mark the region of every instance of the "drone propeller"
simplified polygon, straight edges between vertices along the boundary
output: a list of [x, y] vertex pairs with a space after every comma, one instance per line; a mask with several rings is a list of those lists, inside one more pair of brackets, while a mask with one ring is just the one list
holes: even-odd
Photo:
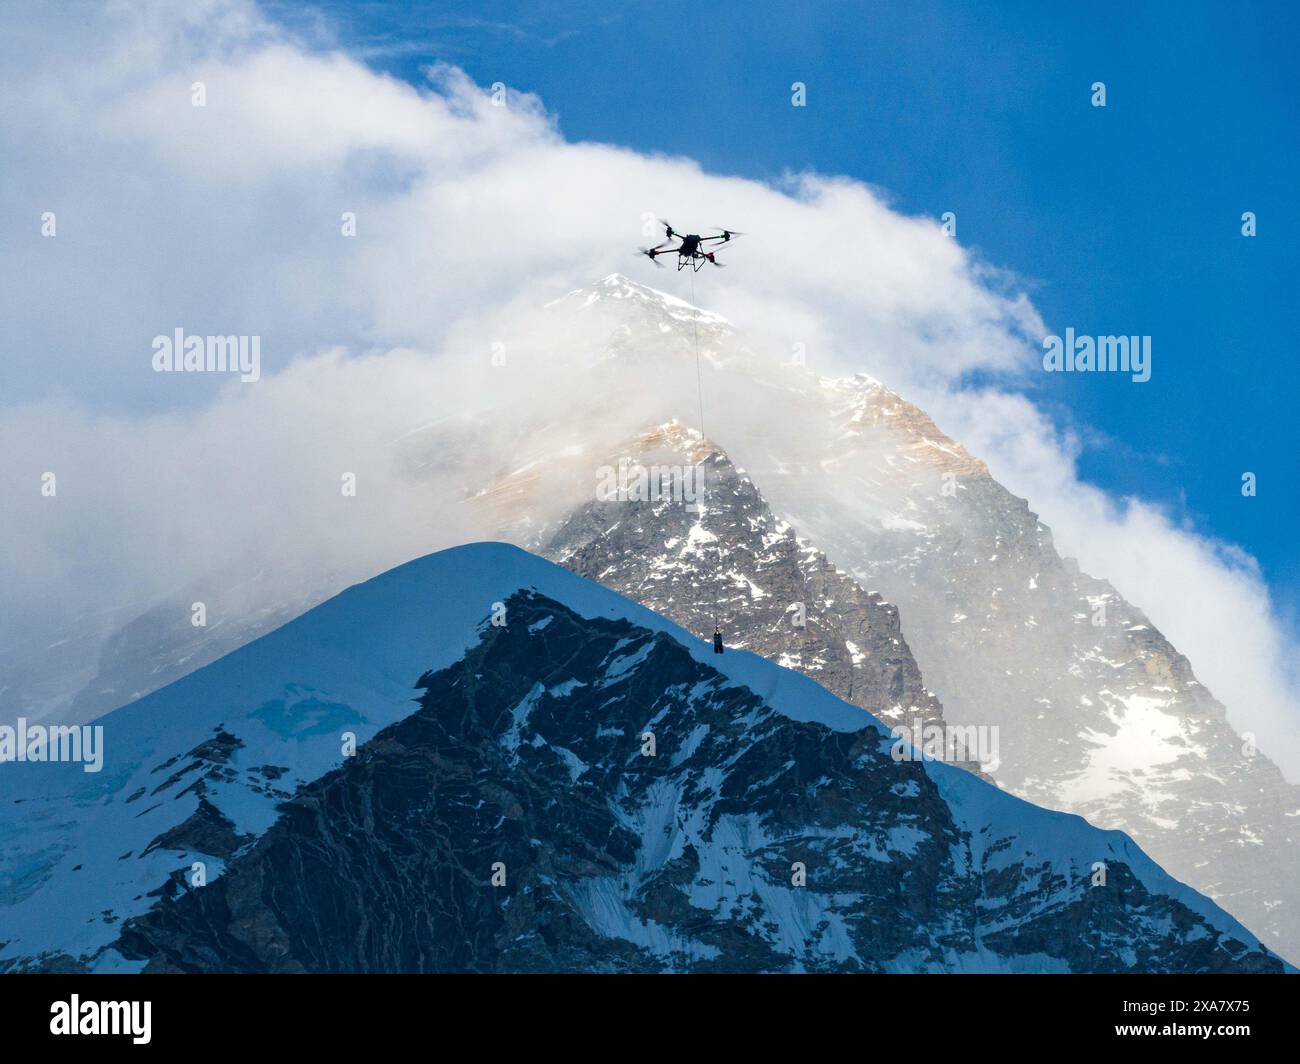
[[668, 221], [662, 218], [658, 218], [659, 223], [665, 227], [667, 237], [671, 240], [676, 236], [676, 232]]
[[718, 226], [714, 226], [714, 228], [719, 230], [725, 242], [729, 242], [731, 239], [745, 235], [743, 232], [733, 230], [729, 230], [724, 227]]
[[661, 244], [655, 248], [639, 248], [636, 253], [645, 256], [650, 259], [655, 266], [662, 269], [664, 264], [659, 262], [657, 252], [659, 247], [665, 246]]

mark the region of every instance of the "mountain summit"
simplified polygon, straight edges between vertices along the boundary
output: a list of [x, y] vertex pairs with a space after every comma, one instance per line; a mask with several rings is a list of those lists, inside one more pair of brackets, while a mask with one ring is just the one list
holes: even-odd
[[609, 468], [634, 476], [652, 474], [690, 480], [692, 504], [671, 491], [653, 497], [593, 499], [532, 547], [575, 572], [624, 594], [706, 639], [719, 627], [729, 647], [747, 649], [810, 677], [841, 698], [866, 709], [882, 721], [915, 729], [944, 726], [941, 704], [926, 688], [901, 631], [897, 609], [839, 572], [815, 546], [800, 540], [792, 526], [774, 515], [748, 475], [697, 432], [674, 420], [645, 433], [609, 455]]

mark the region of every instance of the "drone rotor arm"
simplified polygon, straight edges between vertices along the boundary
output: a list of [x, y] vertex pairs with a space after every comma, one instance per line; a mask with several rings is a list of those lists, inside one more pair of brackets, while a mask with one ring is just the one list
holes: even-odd
[[722, 235], [710, 236], [701, 238], [701, 243], [712, 241], [719, 242], [719, 244], [728, 244], [744, 235], [733, 231], [728, 232], [724, 231]]
[[680, 249], [668, 246], [672, 241], [667, 241], [650, 248], [638, 248], [636, 253], [648, 258], [658, 267], [662, 268], [663, 264], [658, 261], [659, 256], [672, 254]]

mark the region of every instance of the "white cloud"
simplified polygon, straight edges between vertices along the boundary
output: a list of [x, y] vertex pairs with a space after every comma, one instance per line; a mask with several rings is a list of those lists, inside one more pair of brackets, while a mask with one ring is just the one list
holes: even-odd
[[[551, 337], [529, 309], [617, 269], [688, 296], [688, 275], [660, 274], [632, 255], [645, 213], [749, 229], [734, 269], [701, 274], [699, 299], [785, 352], [798, 341], [818, 369], [866, 369], [922, 404], [1032, 504], [1091, 572], [1109, 577], [1182, 648], [1240, 725], [1279, 738], [1265, 747], [1300, 764], [1287, 662], [1295, 657], [1249, 561], [1136, 502], [1115, 501], [1077, 482], [1073, 444], [1021, 396], [953, 390], [972, 369], [1013, 376], [1036, 363], [1042, 324], [1027, 298], [942, 233], [936, 220], [903, 217], [862, 183], [795, 173], [780, 187], [704, 173], [693, 161], [565, 140], [539, 100], [513, 92], [503, 109], [453, 68], [437, 68], [424, 91], [377, 74], [343, 54], [308, 52], [237, 0], [190, 5], [138, 4], [0, 12], [0, 93], [21, 103], [0, 113], [0, 220], [16, 245], [0, 266], [0, 312], [11, 326], [0, 378], [1, 488], [14, 503], [0, 533], [9, 596], [0, 637], [7, 642], [39, 620], [151, 597], [220, 569], [309, 555], [353, 579], [422, 552], [486, 532], [454, 505], [471, 455], [444, 454], [445, 478], [414, 477], [393, 441], [411, 426], [493, 408], [478, 424], [479, 465], [508, 465], [514, 401], [561, 427], [598, 410], [599, 399], [533, 356]], [[180, 326], [193, 333], [261, 335], [264, 379], [254, 387], [150, 371], [150, 339]], [[647, 366], [631, 377], [610, 423], [628, 423], [677, 386], [673, 367]], [[33, 487], [45, 469], [61, 471], [58, 518]], [[340, 511], [337, 482], [344, 469], [359, 474], [358, 507]], [[513, 353], [509, 375], [484, 375], [494, 341]], [[40, 238], [39, 215], [56, 211], [59, 236]], [[356, 212], [358, 236], [340, 236], [341, 212]], [[192, 82], [205, 82], [207, 106], [191, 106]]]

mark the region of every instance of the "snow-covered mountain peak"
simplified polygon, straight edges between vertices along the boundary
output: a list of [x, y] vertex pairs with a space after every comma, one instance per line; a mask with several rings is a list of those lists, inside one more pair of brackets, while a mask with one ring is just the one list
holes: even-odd
[[838, 571], [817, 548], [772, 511], [751, 478], [697, 431], [674, 419], [637, 436], [614, 452], [628, 482], [645, 471], [686, 482], [690, 493], [634, 491], [589, 500], [548, 533], [526, 543], [548, 557], [639, 602], [706, 639], [719, 624], [730, 647], [750, 649], [810, 677], [840, 697], [891, 723], [942, 724], [942, 708], [925, 687], [899, 626], [898, 610]]
[[[0, 807], [0, 969], [195, 971], [1283, 971], [1285, 966], [1230, 916], [1163, 872], [1127, 836], [1029, 805], [950, 765], [896, 756], [880, 723], [808, 679], [749, 652], [712, 653], [712, 646], [630, 600], [510, 546], [476, 543], [416, 560], [348, 590], [271, 634], [104, 719], [111, 762], [91, 785], [74, 766], [8, 765], [13, 800]], [[365, 919], [383, 897], [385, 920]]]
[[988, 478], [990, 474], [986, 464], [969, 453], [963, 446], [946, 435], [924, 411], [867, 374], [859, 373], [849, 377], [821, 378], [819, 384], [828, 404], [830, 418], [839, 430], [837, 451], [852, 454], [864, 440], [871, 443], [873, 451], [878, 451], [878, 440], [883, 435], [888, 438], [896, 455], [909, 462], [931, 467], [942, 473], [952, 473], [960, 477]]
[[[675, 418], [670, 419], [641, 434], [635, 442], [634, 449], [642, 457], [663, 449], [681, 456], [694, 463], [702, 462], [712, 454], [722, 451], [717, 443], [707, 438], [698, 430]], [[620, 453], [630, 448], [619, 448]]]
[[721, 315], [704, 309], [668, 292], [636, 282], [619, 273], [611, 273], [594, 284], [570, 292], [559, 299], [547, 304], [548, 308], [567, 305], [585, 308], [603, 302], [626, 302], [646, 308], [688, 325], [692, 323], [731, 327], [731, 323]]
[[[834, 377], [820, 376], [817, 381], [821, 387], [830, 392], [839, 392], [855, 397], [859, 397], [868, 393], [886, 390], [884, 383], [867, 373], [859, 371], [851, 375]], [[891, 396], [896, 395], [890, 391]]]

